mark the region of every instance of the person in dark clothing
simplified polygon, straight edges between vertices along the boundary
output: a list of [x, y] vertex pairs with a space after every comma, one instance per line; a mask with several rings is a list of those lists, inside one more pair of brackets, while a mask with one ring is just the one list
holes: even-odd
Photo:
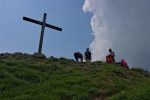
[[80, 52], [76, 52], [74, 53], [74, 57], [77, 63], [78, 61], [79, 63], [79, 58], [81, 63], [82, 61], [83, 63], [83, 56]]
[[86, 62], [90, 61], [90, 63], [92, 59], [91, 56], [91, 51], [90, 53], [89, 48], [87, 48], [85, 54], [84, 53], [85, 60]]

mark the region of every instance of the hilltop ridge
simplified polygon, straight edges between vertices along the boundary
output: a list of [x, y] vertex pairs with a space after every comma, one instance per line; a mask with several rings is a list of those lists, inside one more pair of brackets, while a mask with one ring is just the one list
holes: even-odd
[[47, 59], [45, 55], [32, 54], [14, 53], [2, 53], [0, 56], [0, 100], [121, 100], [119, 99], [126, 100], [149, 100], [150, 96], [150, 73], [143, 69], [137, 68], [125, 69], [120, 66], [112, 64], [107, 64], [101, 61], [84, 63], [77, 63], [73, 60], [62, 58], [49, 57]]

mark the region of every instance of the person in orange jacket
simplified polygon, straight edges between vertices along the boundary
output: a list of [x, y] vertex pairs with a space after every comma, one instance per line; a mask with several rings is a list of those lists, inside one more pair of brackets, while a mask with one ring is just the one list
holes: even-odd
[[109, 63], [115, 63], [115, 55], [114, 50], [113, 52], [111, 48], [108, 50], [110, 54], [106, 56], [106, 62]]

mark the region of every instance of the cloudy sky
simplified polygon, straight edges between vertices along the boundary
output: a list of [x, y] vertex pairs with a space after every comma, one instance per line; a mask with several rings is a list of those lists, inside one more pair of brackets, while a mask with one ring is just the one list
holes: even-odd
[[[91, 46], [93, 53], [94, 51], [94, 58], [97, 59], [102, 59], [104, 54], [105, 55], [106, 55], [106, 51], [105, 53], [106, 48], [110, 47], [114, 50], [116, 54], [116, 58], [119, 62], [120, 59], [126, 59], [130, 66], [141, 66], [145, 68], [146, 69], [150, 69], [150, 63], [149, 59], [150, 55], [150, 44], [149, 46], [150, 38], [150, 8], [149, 3], [150, 5], [150, 0], [85, 0], [84, 7], [83, 5], [83, 10], [86, 12], [92, 12], [93, 16], [91, 20], [91, 25], [93, 30], [93, 34], [95, 38], [93, 42], [91, 43], [90, 48]], [[96, 56], [101, 53], [102, 56]], [[103, 51], [105, 52], [100, 52]]]
[[46, 12], [48, 15], [47, 19], [47, 23], [53, 24], [63, 28], [63, 31], [61, 32], [46, 28], [45, 33], [43, 47], [43, 53], [49, 56], [64, 57], [69, 58], [73, 58], [73, 52], [78, 51], [84, 52], [87, 47], [90, 47], [93, 54], [93, 60], [104, 60], [105, 56], [108, 52], [107, 53], [108, 48], [112, 48], [115, 52], [117, 61], [120, 61], [120, 59], [125, 59], [130, 66], [142, 67], [150, 70], [150, 63], [149, 59], [150, 55], [150, 44], [149, 46], [150, 38], [150, 5], [150, 0], [42, 0], [25, 0], [1, 0], [0, 3], [0, 47], [0, 52], [22, 52], [33, 53], [37, 51], [40, 32], [40, 26], [22, 20], [22, 17], [25, 16], [39, 20], [42, 20], [43, 13]]

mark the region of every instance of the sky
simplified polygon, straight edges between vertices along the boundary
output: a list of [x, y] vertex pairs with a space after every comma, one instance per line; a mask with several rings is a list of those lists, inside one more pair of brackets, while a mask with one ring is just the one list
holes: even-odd
[[23, 16], [24, 16], [41, 21], [42, 21], [43, 17], [43, 13], [47, 13], [47, 23], [53, 25], [60, 27], [64, 30], [61, 32], [48, 28], [45, 29], [45, 30], [42, 53], [44, 53], [47, 57], [51, 56], [60, 57], [64, 57], [68, 58], [73, 59], [73, 54], [75, 51], [79, 51], [83, 53], [89, 45], [93, 38], [93, 36], [91, 36], [91, 32], [92, 32], [90, 24], [91, 13], [87, 14], [83, 13], [82, 7], [84, 2], [83, 0], [35, 0], [22, 0], [1, 0], [0, 3], [0, 51], [1, 53], [6, 52], [15, 52], [32, 53], [37, 52], [38, 48], [41, 29], [41, 26], [22, 20]]
[[0, 3], [0, 53], [9, 52], [15, 52], [32, 53], [37, 52], [39, 43], [39, 39], [41, 30], [41, 26], [22, 20], [23, 16], [35, 19], [41, 21], [43, 17], [43, 13], [47, 13], [47, 23], [60, 27], [64, 30], [61, 32], [47, 28], [45, 30], [42, 52], [47, 56], [64, 57], [68, 58], [73, 59], [73, 53], [76, 51], [80, 51], [82, 54], [89, 46], [92, 53], [93, 60], [105, 60], [105, 57], [108, 53], [108, 49], [112, 48], [116, 55], [116, 61], [121, 61], [119, 60], [124, 59], [128, 62], [129, 66], [135, 67], [141, 67], [150, 70], [150, 63], [149, 59], [150, 55], [150, 32], [150, 5], [150, 0], [35, 0], [17, 0], [1, 0]]

